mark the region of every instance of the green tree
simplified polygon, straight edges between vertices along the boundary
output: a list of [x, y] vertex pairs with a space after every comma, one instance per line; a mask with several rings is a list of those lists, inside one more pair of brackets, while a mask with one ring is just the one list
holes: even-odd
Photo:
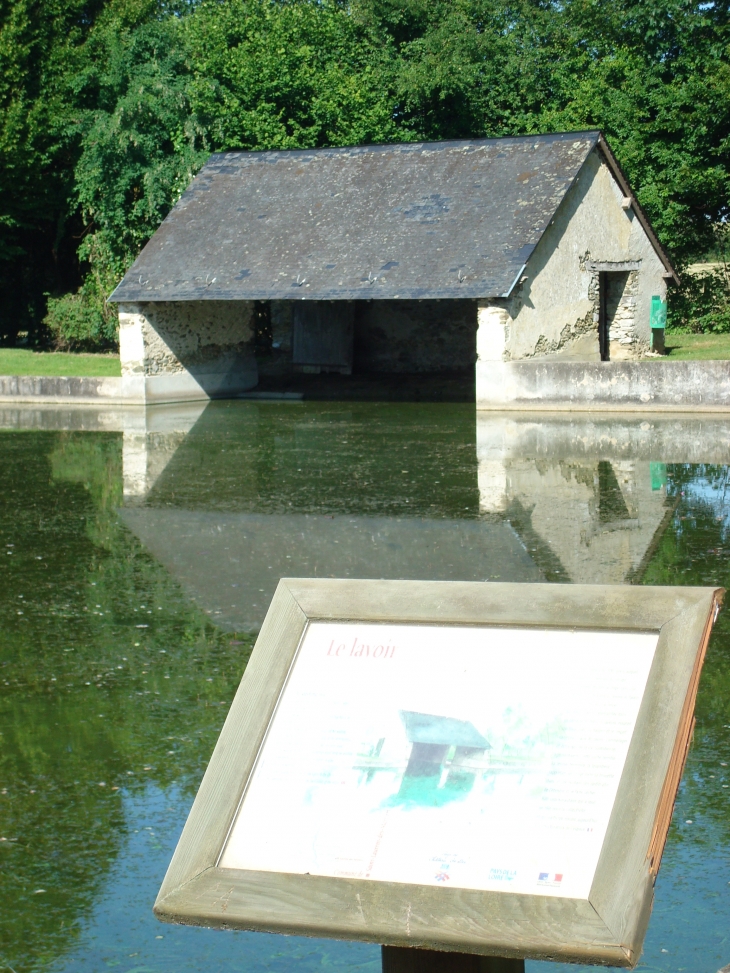
[[171, 16], [123, 29], [113, 18], [93, 30], [85, 45], [85, 66], [73, 79], [74, 98], [83, 106], [78, 124], [80, 154], [75, 169], [75, 197], [87, 231], [78, 252], [90, 269], [80, 291], [51, 301], [46, 321], [58, 344], [79, 348], [109, 345], [115, 341], [116, 313], [104, 300], [213, 149], [246, 148], [290, 148], [393, 140], [398, 132], [387, 87], [387, 55], [341, 5], [317, 2], [273, 3], [268, 0], [232, 0], [226, 3], [203, 3], [186, 16]]
[[188, 76], [178, 17], [167, 17], [129, 28], [112, 18], [91, 34], [86, 44], [84, 69], [73, 78], [74, 95], [79, 104], [93, 106], [79, 111], [78, 130], [80, 153], [75, 169], [75, 199], [86, 229], [78, 254], [90, 269], [79, 292], [50, 302], [47, 322], [58, 344], [73, 347], [111, 346], [116, 342], [116, 312], [105, 299], [208, 156], [209, 148], [205, 132], [196, 120], [187, 95]]
[[568, 0], [560, 4], [515, 0], [456, 0], [449, 2], [359, 0], [356, 13], [372, 28], [395, 41], [395, 74], [401, 119], [422, 138], [484, 136], [599, 128], [606, 134], [663, 240], [680, 263], [695, 258], [713, 245], [715, 231], [730, 215], [730, 28], [727, 3], [706, 4], [695, 0], [618, 0], [608, 3], [591, 0]]
[[0, 7], [0, 342], [13, 343], [20, 332], [29, 331], [31, 339], [40, 340], [47, 295], [68, 293], [80, 284], [88, 255], [79, 245], [87, 233], [78, 199], [76, 168], [90, 111], [97, 107], [101, 93], [82, 82], [88, 77], [90, 62], [99, 55], [98, 34], [113, 34], [154, 19], [171, 17], [153, 0], [13, 0]]
[[185, 21], [184, 38], [193, 73], [190, 99], [195, 112], [203, 121], [215, 149], [291, 149], [390, 141], [407, 135], [393, 118], [394, 102], [390, 72], [390, 39], [376, 36], [352, 16], [346, 6], [329, 0], [272, 3], [268, 0], [229, 0], [223, 3], [206, 0]]
[[75, 255], [73, 207], [70, 203], [73, 191], [73, 134], [69, 127], [69, 104], [65, 83], [69, 72], [73, 71], [91, 24], [102, 6], [102, 0], [15, 0], [0, 7], [0, 340], [14, 341], [18, 332], [32, 327], [42, 314], [44, 290], [63, 289], [74, 276]]
[[[170, 7], [157, 0], [117, 0], [101, 8], [75, 0], [13, 0], [0, 20], [0, 158], [5, 182], [0, 220], [0, 274], [5, 266], [0, 338], [12, 339], [20, 321], [40, 321], [44, 291], [68, 295], [51, 303], [47, 321], [57, 340], [78, 347], [113, 343], [116, 318], [103, 300], [211, 150], [304, 148], [400, 140], [474, 137], [591, 128], [604, 130], [660, 235], [680, 267], [705, 255], [730, 216], [730, 24], [728, 0], [708, 4], [698, 0], [563, 0], [327, 0], [210, 0]], [[672, 325], [723, 328], [730, 322], [727, 274], [700, 283], [690, 282], [673, 301]]]

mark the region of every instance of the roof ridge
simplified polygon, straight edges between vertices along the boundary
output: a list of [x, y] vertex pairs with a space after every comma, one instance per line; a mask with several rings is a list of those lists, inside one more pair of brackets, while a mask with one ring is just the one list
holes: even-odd
[[602, 133], [598, 128], [572, 131], [536, 133], [530, 134], [493, 136], [459, 139], [427, 140], [413, 140], [397, 142], [384, 142], [364, 143], [341, 146], [321, 146], [305, 148], [277, 149], [227, 149], [211, 154], [203, 168], [210, 164], [211, 159], [248, 155], [258, 157], [269, 155], [291, 156], [297, 154], [331, 154], [355, 151], [380, 150], [402, 148], [454, 147], [469, 145], [482, 145], [490, 143], [527, 141], [531, 140], [554, 141], [567, 140], [573, 137], [592, 137], [597, 144]]

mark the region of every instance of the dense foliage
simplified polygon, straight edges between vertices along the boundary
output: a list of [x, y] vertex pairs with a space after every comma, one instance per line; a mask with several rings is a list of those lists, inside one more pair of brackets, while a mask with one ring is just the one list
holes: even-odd
[[[177, 5], [151, 0], [8, 0], [0, 11], [0, 340], [13, 343], [19, 332], [72, 347], [103, 347], [115, 343], [115, 319], [104, 298], [211, 151], [241, 148], [293, 148], [426, 138], [471, 137], [600, 127], [605, 132], [667, 247], [680, 267], [715, 250], [728, 216], [730, 191], [730, 0], [311, 0], [181, 0]], [[688, 285], [673, 303], [673, 326], [730, 329], [727, 276], [721, 274]]]

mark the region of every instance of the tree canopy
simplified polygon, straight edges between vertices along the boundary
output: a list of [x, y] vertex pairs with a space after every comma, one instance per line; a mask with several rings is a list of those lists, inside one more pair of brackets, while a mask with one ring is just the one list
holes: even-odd
[[[730, 0], [296, 0], [111, 0], [9, 0], [0, 14], [0, 340], [12, 342], [26, 330], [32, 340], [56, 339], [76, 347], [113, 345], [116, 321], [103, 300], [212, 150], [296, 148], [599, 128], [604, 131], [662, 239], [680, 267], [722, 247], [730, 200]], [[687, 287], [674, 303], [675, 325], [700, 316], [704, 327], [730, 328], [726, 285], [720, 276]]]

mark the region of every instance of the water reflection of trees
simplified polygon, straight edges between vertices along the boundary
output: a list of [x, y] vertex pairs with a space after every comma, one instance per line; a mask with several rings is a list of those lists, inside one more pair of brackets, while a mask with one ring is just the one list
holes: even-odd
[[[730, 765], [730, 612], [726, 609], [719, 616], [712, 634], [702, 675], [696, 710], [697, 725], [681, 788], [669, 845], [685, 841], [713, 845], [730, 842], [730, 785]], [[675, 464], [668, 467], [668, 493], [678, 500], [674, 514], [642, 579], [645, 584], [730, 586], [730, 512], [727, 501], [730, 496], [730, 467], [718, 465]], [[677, 824], [686, 818], [693, 820], [691, 836]]]
[[117, 522], [115, 511], [121, 500], [121, 436], [100, 434], [0, 433], [0, 493], [4, 500], [0, 513], [0, 819], [0, 915], [0, 959], [19, 972], [48, 964], [73, 948], [126, 838], [123, 794], [154, 783], [164, 788], [174, 782], [193, 795], [250, 649], [250, 639], [222, 634], [191, 606], [168, 575]]
[[[174, 782], [192, 796], [242, 671], [251, 639], [219, 632], [186, 598], [171, 578], [119, 522], [115, 511], [121, 503], [121, 435], [92, 433], [0, 433], [0, 731], [0, 837], [11, 839], [0, 844], [0, 959], [19, 972], [48, 964], [73, 948], [124, 846], [127, 826], [122, 795], [153, 783], [165, 789]], [[643, 575], [645, 584], [730, 584], [729, 472], [727, 466], [669, 465], [666, 493], [678, 503]], [[261, 503], [254, 493], [274, 484], [273, 500], [283, 504], [290, 489], [315, 510], [318, 492], [335, 507], [351, 488], [334, 477], [346, 454], [330, 450], [324, 419], [299, 437], [294, 427], [280, 428], [267, 440], [256, 479], [247, 470], [244, 453], [213, 468], [209, 463], [226, 444], [224, 423], [218, 440], [201, 437], [197, 480], [186, 488], [191, 507], [207, 489], [211, 505], [236, 503], [236, 489], [247, 482], [252, 504]], [[730, 615], [721, 614], [711, 642], [697, 704], [698, 726], [680, 797], [679, 820], [692, 816], [692, 832], [674, 826], [669, 844], [730, 842], [729, 782], [730, 737]], [[412, 450], [413, 467], [396, 461], [398, 450], [380, 468], [384, 479], [372, 487], [369, 473], [352, 495], [387, 513], [390, 495], [430, 511], [440, 467], [451, 476], [436, 515], [474, 506], [473, 441], [457, 410], [424, 465]], [[587, 465], [586, 483], [596, 485], [596, 509], [600, 523], [623, 523], [626, 514], [608, 470]], [[357, 426], [352, 456], [361, 470], [378, 471], [376, 407]], [[191, 449], [160, 489], [158, 499], [176, 503], [197, 455]], [[305, 455], [328, 468], [297, 479], [299, 459]], [[521, 510], [528, 550], [539, 546], [530, 534], [530, 510]], [[227, 447], [244, 448], [242, 430], [235, 428]], [[401, 483], [402, 469], [410, 470], [421, 486]], [[545, 561], [545, 568], [560, 576], [561, 564]], [[424, 442], [428, 443], [429, 415], [423, 413]], [[577, 478], [573, 462], [561, 475]], [[507, 515], [515, 523], [521, 512], [514, 506]]]

